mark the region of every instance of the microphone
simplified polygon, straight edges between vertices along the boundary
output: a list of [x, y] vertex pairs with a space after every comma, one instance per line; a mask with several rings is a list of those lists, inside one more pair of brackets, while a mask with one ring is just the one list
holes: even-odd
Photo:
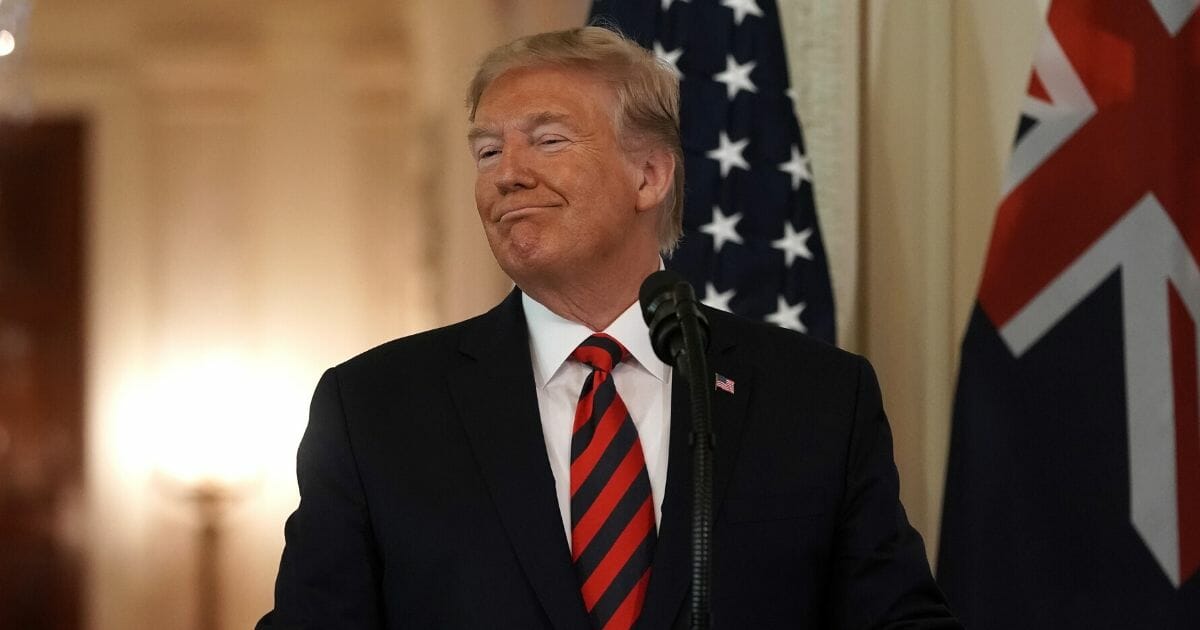
[[713, 486], [715, 437], [712, 431], [710, 391], [713, 387], [713, 377], [708, 368], [705, 352], [709, 335], [709, 323], [699, 308], [692, 286], [679, 273], [663, 270], [651, 274], [643, 283], [639, 292], [639, 301], [655, 354], [665, 363], [673, 366], [687, 380], [692, 423], [689, 438], [692, 454], [691, 588], [690, 593], [690, 629], [695, 630], [708, 630], [711, 624]]
[[[652, 347], [655, 353], [663, 362], [678, 368], [687, 377], [690, 373], [688, 366], [688, 350], [685, 336], [700, 340], [694, 354], [702, 354], [708, 344], [709, 334], [709, 323], [699, 308], [693, 288], [684, 277], [674, 271], [660, 270], [647, 277], [639, 290], [639, 301], [644, 319], [648, 326]], [[689, 330], [689, 335], [684, 334], [685, 329]]]

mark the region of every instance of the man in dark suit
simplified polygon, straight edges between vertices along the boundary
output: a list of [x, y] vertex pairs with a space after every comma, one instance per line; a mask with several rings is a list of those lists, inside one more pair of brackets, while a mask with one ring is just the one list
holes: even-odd
[[[689, 417], [684, 383], [653, 355], [636, 304], [639, 285], [680, 237], [682, 186], [676, 79], [647, 52], [607, 30], [587, 28], [527, 37], [495, 50], [482, 64], [468, 94], [478, 210], [496, 260], [519, 287], [501, 305], [475, 319], [385, 344], [327, 371], [318, 385], [297, 459], [301, 504], [288, 521], [273, 610], [259, 628], [686, 628], [690, 521]], [[713, 624], [717, 628], [959, 628], [930, 577], [922, 543], [900, 507], [890, 434], [874, 374], [865, 360], [799, 335], [711, 310], [710, 366], [726, 380], [712, 395], [716, 437]]]

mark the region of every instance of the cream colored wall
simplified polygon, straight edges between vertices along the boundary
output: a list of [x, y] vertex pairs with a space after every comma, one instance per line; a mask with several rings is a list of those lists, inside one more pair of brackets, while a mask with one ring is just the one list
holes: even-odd
[[34, 102], [39, 113], [77, 113], [92, 122], [88, 148], [89, 178], [87, 349], [88, 626], [95, 629], [190, 628], [195, 611], [193, 545], [196, 524], [178, 481], [196, 473], [198, 463], [240, 479], [242, 498], [228, 510], [221, 566], [224, 627], [249, 627], [269, 607], [285, 517], [297, 504], [293, 460], [311, 391], [322, 369], [383, 340], [465, 317], [492, 305], [510, 287], [488, 254], [473, 207], [461, 94], [472, 65], [485, 50], [515, 34], [578, 23], [586, 7], [582, 2], [267, 0], [261, 2], [157, 0], [38, 0], [28, 44]]
[[[92, 121], [89, 237], [88, 374], [89, 619], [91, 628], [187, 627], [193, 611], [190, 513], [155, 480], [201, 450], [202, 437], [227, 437], [255, 463], [246, 497], [229, 513], [224, 570], [227, 627], [248, 627], [267, 605], [282, 539], [282, 519], [295, 506], [294, 449], [305, 420], [307, 399], [321, 369], [378, 341], [473, 314], [492, 304], [509, 286], [490, 258], [474, 217], [460, 103], [471, 65], [488, 46], [518, 33], [582, 22], [587, 2], [491, 0], [267, 0], [261, 1], [39, 0], [33, 24], [31, 66], [39, 111], [79, 113]], [[879, 371], [896, 435], [897, 459], [911, 518], [932, 543], [936, 539], [957, 349], [973, 296], [1039, 19], [1040, 2], [971, 0], [782, 0], [793, 75], [814, 165], [821, 218], [831, 253], [843, 344], [872, 358]]]
[[961, 339], [974, 299], [990, 229], [1044, 5], [1041, 1], [994, 2], [987, 0], [869, 0], [864, 4], [861, 154], [862, 267], [860, 349], [878, 369], [895, 437], [896, 459], [902, 478], [902, 496], [912, 521], [925, 536], [934, 557], [939, 526], [952, 403]]
[[931, 556], [935, 555], [959, 345], [972, 304], [1034, 43], [1045, 1], [993, 2], [986, 0], [872, 0], [851, 3], [828, 0], [779, 0], [793, 82], [812, 161], [819, 214], [830, 257], [837, 306], [840, 345], [870, 357], [878, 370], [895, 434], [896, 460], [902, 476], [902, 493], [912, 521], [927, 538]]

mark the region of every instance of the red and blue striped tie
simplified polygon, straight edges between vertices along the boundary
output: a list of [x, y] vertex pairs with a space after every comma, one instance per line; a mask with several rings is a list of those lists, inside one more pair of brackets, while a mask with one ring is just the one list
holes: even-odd
[[571, 448], [571, 490], [572, 554], [585, 605], [595, 630], [618, 630], [632, 628], [641, 612], [649, 579], [651, 561], [656, 540], [655, 520], [650, 483], [637, 430], [625, 405], [617, 393], [612, 376], [614, 366], [630, 355], [618, 342], [605, 334], [593, 334], [572, 353], [572, 358], [590, 366], [593, 371], [584, 383], [576, 411]]

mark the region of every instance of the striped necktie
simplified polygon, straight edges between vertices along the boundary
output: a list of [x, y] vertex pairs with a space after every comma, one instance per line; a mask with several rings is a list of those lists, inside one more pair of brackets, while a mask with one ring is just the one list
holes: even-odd
[[570, 355], [573, 359], [589, 365], [593, 370], [583, 385], [576, 411], [572, 440], [570, 477], [571, 487], [572, 553], [585, 605], [595, 630], [630, 629], [640, 616], [645, 597], [656, 538], [654, 510], [649, 479], [637, 430], [625, 405], [617, 393], [612, 376], [614, 366], [630, 355], [618, 342], [605, 334], [593, 334]]

